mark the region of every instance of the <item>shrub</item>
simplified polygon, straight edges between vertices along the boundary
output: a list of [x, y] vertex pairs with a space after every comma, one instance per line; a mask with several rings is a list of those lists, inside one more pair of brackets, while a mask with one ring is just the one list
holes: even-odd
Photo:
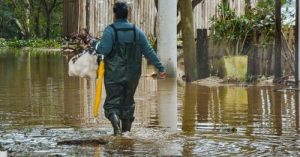
[[62, 45], [60, 40], [56, 40], [52, 39], [48, 40], [38, 39], [20, 40], [15, 39], [11, 40], [2, 40], [4, 39], [0, 40], [0, 47], [4, 47], [19, 48], [27, 47], [36, 48], [60, 48]]

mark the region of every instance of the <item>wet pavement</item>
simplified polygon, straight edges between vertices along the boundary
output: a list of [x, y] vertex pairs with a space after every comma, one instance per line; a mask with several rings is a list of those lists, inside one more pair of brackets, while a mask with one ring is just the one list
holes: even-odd
[[[90, 80], [67, 76], [67, 57], [55, 52], [28, 52], [8, 50], [1, 50], [0, 57], [0, 151], [7, 151], [10, 156], [152, 156], [239, 156], [243, 155], [250, 156], [300, 156], [300, 140], [299, 93], [291, 90], [285, 90], [273, 91], [279, 87], [261, 86], [248, 86], [244, 87], [230, 86], [209, 87], [189, 84], [179, 84], [173, 79], [159, 80], [145, 75], [154, 71], [150, 68], [143, 68], [143, 76], [141, 80], [135, 97], [137, 105], [135, 115], [136, 119], [131, 133], [127, 133], [122, 137], [113, 137], [109, 123], [104, 117], [102, 109], [100, 116], [96, 119], [92, 117], [95, 82]], [[57, 145], [61, 140], [102, 139], [108, 141], [108, 144], [92, 145]]]

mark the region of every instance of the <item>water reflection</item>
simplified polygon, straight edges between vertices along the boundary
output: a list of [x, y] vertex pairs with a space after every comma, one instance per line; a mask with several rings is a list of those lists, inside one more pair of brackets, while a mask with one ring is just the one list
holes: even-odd
[[298, 93], [296, 93], [295, 98], [295, 102], [296, 106], [295, 104], [296, 112], [296, 128], [298, 132], [299, 133], [300, 133], [300, 129], [299, 131], [300, 127], [300, 100], [299, 102], [300, 98], [300, 94]]
[[248, 135], [258, 134], [281, 135], [285, 133], [295, 133], [299, 128], [299, 96], [294, 92], [289, 91], [275, 92], [273, 87], [258, 87], [254, 86], [244, 87], [207, 87], [188, 84], [184, 87], [180, 87], [184, 89], [184, 93], [182, 101], [182, 130], [187, 133], [192, 133], [196, 130], [201, 131], [223, 131], [244, 133]]
[[169, 128], [169, 131], [176, 131], [177, 129], [177, 122], [178, 124], [177, 117], [177, 82], [175, 78], [168, 78], [164, 80], [159, 80], [157, 84], [158, 84], [158, 97], [159, 111], [158, 109], [159, 124], [164, 127]]
[[[47, 54], [49, 55], [23, 52], [25, 53], [17, 52], [1, 52], [0, 57], [0, 96], [1, 112], [0, 117], [3, 125], [22, 125], [22, 123], [26, 123], [26, 125], [51, 124], [61, 123], [62, 119], [58, 119], [54, 117], [62, 115], [64, 110], [62, 104], [63, 100], [64, 72], [61, 68], [64, 66], [63, 58], [57, 55]], [[35, 60], [31, 60], [34, 56]]]
[[[70, 57], [57, 53], [13, 50], [0, 51], [0, 112], [0, 120], [4, 127], [26, 126], [35, 125], [56, 125], [81, 126], [109, 127], [109, 123], [104, 116], [102, 107], [100, 107], [100, 115], [96, 120], [92, 115], [95, 90], [96, 85], [94, 80], [73, 77], [69, 77], [67, 63]], [[153, 72], [153, 67], [147, 65], [145, 60], [143, 68], [143, 73], [135, 97], [136, 102], [135, 125], [142, 125], [147, 127], [158, 126], [170, 128], [176, 131], [177, 125], [177, 109], [176, 80], [163, 80], [159, 82], [154, 78], [146, 76]], [[102, 105], [105, 98], [105, 91], [102, 96]], [[171, 116], [165, 116], [165, 113], [172, 113]]]
[[184, 138], [182, 146], [183, 150], [182, 153], [186, 156], [190, 156], [198, 154], [215, 156], [224, 155], [232, 156], [244, 154], [244, 155], [267, 156], [298, 156], [300, 151], [299, 138], [299, 93], [288, 90], [283, 90], [275, 93], [274, 89], [279, 87], [258, 87], [254, 86], [244, 87], [227, 86], [215, 87], [198, 86], [193, 84], [187, 84], [184, 86], [178, 86], [178, 103], [179, 114], [182, 118], [179, 122]]
[[[187, 85], [185, 89], [185, 93], [183, 102], [182, 117], [182, 130], [187, 133], [191, 133], [194, 134], [196, 123], [196, 111], [197, 99], [197, 86], [193, 86]], [[196, 91], [196, 92], [190, 92], [192, 91]]]
[[[11, 148], [19, 147], [28, 150], [36, 150], [45, 149], [49, 152], [63, 152], [70, 156], [78, 156], [78, 151], [83, 156], [110, 156], [114, 155], [135, 156], [199, 156], [199, 154], [206, 156], [232, 156], [236, 155], [259, 156], [299, 156], [300, 149], [299, 140], [300, 112], [299, 105], [300, 93], [287, 90], [282, 90], [274, 93], [274, 87], [258, 87], [254, 86], [242, 87], [227, 86], [223, 87], [208, 87], [189, 84], [177, 84], [175, 79], [157, 80], [151, 77], [145, 77], [154, 70], [144, 62], [143, 75], [135, 96], [136, 104], [135, 120], [132, 132], [121, 138], [114, 138], [110, 136], [111, 128], [102, 111], [98, 119], [92, 117], [95, 82], [90, 80], [67, 76], [67, 62], [68, 58], [58, 53], [48, 53], [16, 51], [0, 51], [0, 119], [1, 123], [0, 130], [0, 146]], [[110, 143], [104, 146], [94, 147], [60, 147], [55, 144], [60, 138], [97, 137], [101, 136], [109, 139]], [[34, 125], [33, 131], [26, 130], [7, 132], [2, 130], [13, 127], [22, 128]], [[46, 129], [37, 127], [36, 125], [51, 126], [79, 126], [65, 129]], [[24, 156], [22, 150], [18, 156]]]

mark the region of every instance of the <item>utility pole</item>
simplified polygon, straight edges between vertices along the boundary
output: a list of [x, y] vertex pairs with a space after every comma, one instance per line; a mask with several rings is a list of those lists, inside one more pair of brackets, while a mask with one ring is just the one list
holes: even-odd
[[300, 43], [299, 36], [300, 30], [299, 28], [300, 24], [299, 7], [300, 3], [299, 0], [296, 0], [296, 32], [295, 30], [296, 34], [296, 40], [295, 49], [296, 54], [295, 57], [296, 55], [295, 64], [295, 80], [297, 87], [299, 84], [299, 78], [300, 70], [299, 65], [300, 57], [299, 53], [300, 55], [300, 49], [299, 47]]
[[166, 68], [166, 72], [168, 76], [165, 80], [158, 80], [157, 84], [159, 96], [158, 94], [158, 100], [159, 124], [168, 128], [172, 131], [177, 129], [177, 82], [176, 78], [177, 68], [177, 12], [177, 0], [158, 0], [158, 41], [157, 46], [158, 50], [158, 54], [163, 63]]
[[177, 27], [176, 29], [177, 23], [177, 0], [158, 0], [158, 42], [157, 44], [158, 54], [163, 63], [166, 68], [166, 72], [169, 78], [170, 77], [176, 77], [177, 65]]
[[[296, 27], [295, 34], [296, 34], [295, 51], [296, 52], [295, 59], [295, 81], [297, 86], [299, 86], [300, 70], [299, 66], [300, 56], [300, 38], [299, 40], [300, 28], [299, 30], [300, 23], [299, 8], [300, 4], [299, 0], [296, 0], [296, 24], [295, 22]], [[298, 91], [296, 94], [296, 103], [298, 103], [298, 105], [296, 105], [296, 120], [298, 120], [297, 124], [296, 122], [296, 127], [299, 128], [300, 124], [300, 104], [299, 106], [300, 95]]]
[[281, 0], [275, 0], [275, 65], [274, 72], [275, 76], [275, 80], [281, 77], [282, 75], [281, 58], [282, 43], [281, 42]]

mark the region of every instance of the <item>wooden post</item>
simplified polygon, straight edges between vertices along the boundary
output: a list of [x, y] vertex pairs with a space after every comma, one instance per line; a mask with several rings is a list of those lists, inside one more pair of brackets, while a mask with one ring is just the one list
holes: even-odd
[[208, 56], [208, 42], [207, 29], [197, 29], [197, 51], [196, 55], [197, 61], [197, 69], [198, 77], [199, 79], [209, 77], [209, 73]]
[[282, 76], [281, 59], [281, 51], [282, 47], [281, 42], [281, 0], [275, 0], [275, 66], [274, 71], [275, 79], [277, 79], [281, 77]]
[[158, 55], [159, 55], [162, 62], [166, 68], [166, 71], [169, 77], [176, 77], [177, 65], [177, 31], [176, 27], [177, 21], [177, 1], [175, 0], [159, 0], [158, 3], [158, 46]]
[[295, 79], [297, 87], [299, 84], [299, 80], [300, 76], [299, 78], [300, 70], [299, 72], [300, 68], [299, 69], [300, 54], [299, 56], [300, 50], [299, 46], [300, 42], [299, 37], [300, 30], [299, 28], [300, 24], [299, 7], [300, 3], [299, 0], [296, 0], [296, 30], [295, 32], [296, 36], [295, 53], [296, 51], [295, 60]]
[[250, 51], [248, 54], [248, 65], [247, 69], [248, 81], [255, 81], [257, 80], [257, 76], [259, 73], [259, 65], [258, 48], [259, 37], [257, 31], [258, 30], [254, 30], [253, 35], [253, 39], [252, 39], [254, 44], [253, 45], [253, 51]]

